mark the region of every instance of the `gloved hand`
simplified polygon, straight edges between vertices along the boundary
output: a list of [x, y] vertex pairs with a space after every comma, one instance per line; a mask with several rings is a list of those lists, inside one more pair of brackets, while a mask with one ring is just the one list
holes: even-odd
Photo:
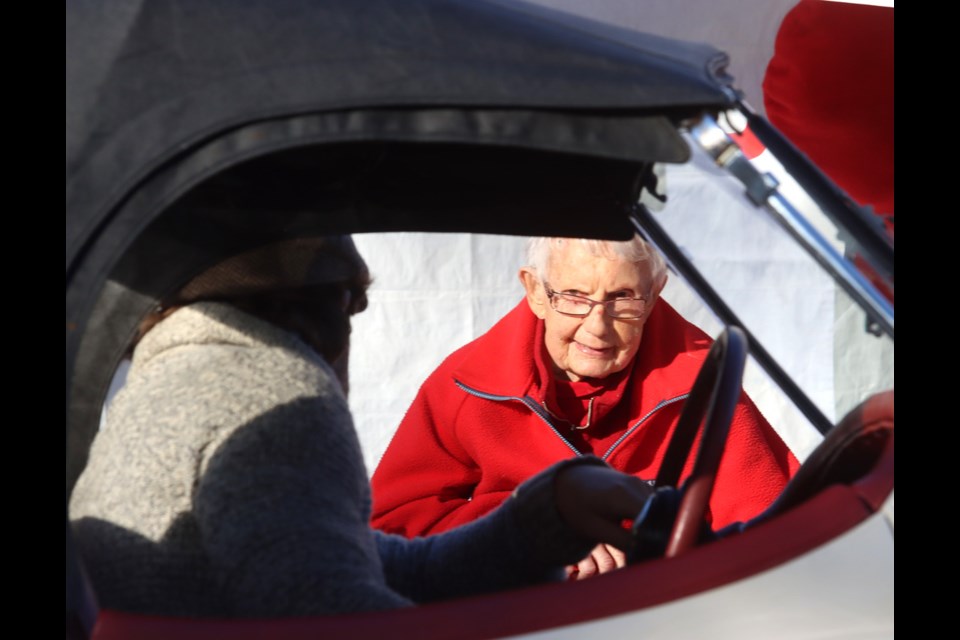
[[633, 541], [630, 526], [654, 491], [648, 483], [636, 477], [619, 472], [605, 465], [594, 464], [570, 465], [560, 470], [555, 480], [555, 499], [557, 508], [566, 524], [583, 537], [610, 545], [624, 552], [630, 551]]

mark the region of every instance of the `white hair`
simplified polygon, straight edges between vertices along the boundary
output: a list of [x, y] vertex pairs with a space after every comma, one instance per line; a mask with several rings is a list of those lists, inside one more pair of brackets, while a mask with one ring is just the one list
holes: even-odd
[[613, 259], [620, 259], [635, 263], [649, 261], [653, 286], [656, 287], [666, 276], [666, 264], [659, 252], [635, 233], [632, 239], [625, 241], [618, 241], [578, 238], [548, 237], [532, 237], [527, 244], [527, 267], [535, 272], [541, 278], [546, 278], [551, 252], [569, 242], [579, 242], [591, 255]]

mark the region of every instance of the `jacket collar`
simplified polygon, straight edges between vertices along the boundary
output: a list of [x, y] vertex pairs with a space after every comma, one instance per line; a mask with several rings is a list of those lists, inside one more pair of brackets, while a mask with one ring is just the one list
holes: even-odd
[[534, 349], [536, 370], [536, 386], [531, 395], [555, 418], [568, 424], [574, 429], [585, 429], [602, 421], [622, 398], [636, 359], [631, 362], [628, 367], [601, 380], [585, 380], [574, 382], [556, 379], [546, 347], [544, 338], [545, 326], [543, 321], [538, 319], [536, 324], [535, 343], [539, 347]]

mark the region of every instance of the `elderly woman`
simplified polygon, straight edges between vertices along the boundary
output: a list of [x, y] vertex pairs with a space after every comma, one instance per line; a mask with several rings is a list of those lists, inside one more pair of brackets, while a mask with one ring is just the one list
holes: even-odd
[[[529, 242], [527, 265], [518, 273], [527, 296], [484, 335], [451, 354], [425, 381], [391, 441], [372, 478], [375, 528], [407, 536], [434, 534], [471, 521], [495, 509], [524, 480], [558, 461], [593, 454], [617, 469], [647, 480], [655, 478], [684, 401], [711, 345], [711, 339], [659, 298], [668, 277], [662, 257], [638, 236], [626, 242], [536, 237]], [[708, 514], [716, 528], [755, 516], [775, 499], [799, 464], [746, 395], [742, 396], [734, 417]], [[571, 571], [583, 577], [625, 564], [623, 555], [610, 547], [599, 547]]]
[[637, 516], [650, 491], [639, 479], [613, 471], [597, 458], [557, 464], [523, 484], [501, 508], [457, 531], [414, 541], [370, 528], [370, 486], [345, 396], [351, 315], [366, 307], [367, 268], [348, 236], [286, 241], [229, 259], [198, 276], [147, 320], [135, 348], [127, 381], [112, 403], [70, 500], [70, 517], [82, 557], [102, 607], [138, 613], [183, 616], [275, 616], [325, 614], [395, 608], [426, 601], [563, 578], [563, 567], [584, 557], [599, 540], [626, 548], [631, 542], [619, 521]]

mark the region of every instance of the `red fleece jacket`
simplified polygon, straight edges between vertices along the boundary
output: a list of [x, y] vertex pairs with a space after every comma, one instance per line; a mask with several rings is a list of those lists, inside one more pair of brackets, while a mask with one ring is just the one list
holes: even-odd
[[[372, 476], [374, 527], [410, 537], [437, 533], [474, 520], [502, 503], [521, 482], [559, 460], [580, 454], [539, 405], [536, 364], [532, 347], [539, 321], [523, 300], [485, 334], [454, 352], [426, 379]], [[629, 402], [629, 419], [622, 426], [623, 436], [601, 457], [612, 467], [648, 480], [655, 478], [684, 402], [711, 344], [711, 339], [660, 299], [650, 314], [623, 402]], [[797, 460], [744, 393], [736, 410], [709, 507], [713, 528], [753, 518], [773, 501], [799, 466]], [[690, 455], [684, 477], [689, 473], [695, 455]]]

